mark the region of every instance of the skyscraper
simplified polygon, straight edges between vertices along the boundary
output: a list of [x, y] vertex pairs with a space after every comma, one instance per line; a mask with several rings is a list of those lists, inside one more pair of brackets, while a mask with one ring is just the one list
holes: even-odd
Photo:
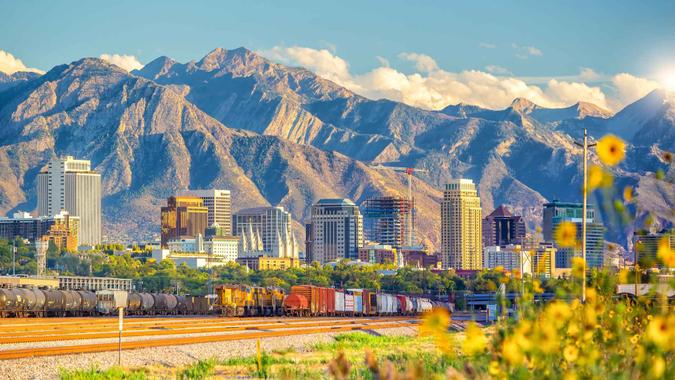
[[411, 231], [411, 236], [408, 236], [408, 228], [409, 218], [415, 218], [411, 212], [413, 206], [411, 201], [402, 197], [384, 196], [386, 197], [375, 197], [367, 199], [361, 206], [363, 214], [365, 239], [374, 242], [395, 247], [408, 246], [414, 244], [414, 232]]
[[482, 268], [483, 261], [482, 254], [482, 225], [480, 199], [477, 194], [476, 187], [471, 179], [457, 179], [446, 183], [441, 208], [441, 251], [444, 268], [477, 270]]
[[522, 217], [517, 215], [513, 215], [504, 205], [501, 205], [483, 220], [482, 230], [483, 238], [483, 244], [485, 247], [496, 246], [502, 247], [513, 244], [522, 244], [526, 234], [526, 228], [525, 223]]
[[[576, 225], [576, 240], [580, 243], [582, 238], [582, 227], [583, 205], [580, 203], [562, 202], [555, 200], [544, 205], [543, 216], [543, 233], [544, 241], [555, 244], [554, 234], [557, 227], [561, 222], [570, 222]], [[604, 235], [605, 229], [603, 225], [596, 221], [594, 208], [590, 205], [587, 209], [586, 258], [588, 268], [593, 268], [602, 267], [604, 263]], [[556, 268], [571, 268], [571, 257], [581, 257], [581, 242], [578, 248], [564, 248], [558, 247], [555, 258], [555, 262]]]
[[311, 234], [312, 242], [311, 253], [314, 260], [325, 263], [345, 258], [358, 259], [358, 249], [364, 245], [363, 230], [363, 220], [359, 209], [350, 199], [322, 199], [312, 206], [311, 215]]
[[262, 245], [262, 251], [264, 255], [271, 257], [284, 257], [299, 258], [298, 244], [292, 230], [292, 219], [290, 213], [285, 211], [283, 207], [261, 207], [241, 210], [236, 213], [233, 217], [233, 229], [235, 234], [240, 237], [240, 250], [244, 251], [256, 251], [259, 243]]
[[53, 216], [59, 214], [62, 210], [67, 211], [69, 215], [79, 217], [80, 221], [78, 240], [80, 244], [93, 245], [101, 243], [101, 177], [99, 173], [91, 170], [90, 160], [76, 160], [71, 155], [64, 158], [54, 158], [48, 164], [45, 170], [39, 173], [37, 178], [38, 216]]
[[189, 197], [185, 196], [181, 197], [172, 196], [167, 199], [167, 206], [161, 207], [161, 243], [162, 247], [167, 247], [170, 240], [185, 238], [194, 238], [199, 234], [204, 235], [207, 227], [208, 213], [207, 207], [204, 207], [202, 198], [196, 197]]
[[208, 208], [207, 225], [211, 226], [215, 223], [222, 228], [222, 231], [225, 236], [231, 236], [232, 232], [231, 195], [229, 190], [209, 189], [205, 190], [182, 190], [177, 193], [178, 196], [185, 196], [198, 197], [202, 199], [204, 207]]

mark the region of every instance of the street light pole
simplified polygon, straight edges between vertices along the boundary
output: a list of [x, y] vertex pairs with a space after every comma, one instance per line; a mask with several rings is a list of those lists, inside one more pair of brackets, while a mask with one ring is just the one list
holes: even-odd
[[588, 183], [587, 179], [588, 175], [588, 167], [587, 163], [588, 155], [588, 148], [597, 145], [594, 143], [589, 145], [588, 140], [587, 129], [584, 129], [583, 144], [576, 142], [574, 143], [583, 147], [583, 181], [582, 190], [583, 194], [582, 227], [582, 248], [581, 246], [583, 264], [582, 277], [582, 291], [581, 298], [582, 302], [585, 302], [586, 296], [585, 297], [586, 285], [586, 273], [587, 269], [586, 258], [586, 247], [587, 241], [586, 237], [587, 225], [587, 205]]
[[16, 245], [16, 241], [15, 238], [12, 242], [12, 275], [15, 276], [16, 276], [16, 252], [17, 250]]

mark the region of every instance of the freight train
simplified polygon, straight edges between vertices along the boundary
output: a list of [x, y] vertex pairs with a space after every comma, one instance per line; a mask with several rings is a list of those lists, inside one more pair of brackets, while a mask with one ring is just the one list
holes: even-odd
[[437, 302], [421, 297], [413, 297], [376, 292], [363, 289], [350, 289], [342, 290], [333, 288], [308, 285], [293, 286], [288, 294], [277, 288], [269, 288], [253, 287], [245, 285], [220, 285], [215, 288], [218, 299], [215, 305], [215, 309], [224, 316], [258, 316], [275, 315], [298, 316], [366, 316], [389, 315], [414, 315], [424, 313], [436, 307], [441, 307], [453, 311], [453, 305], [449, 303]]
[[282, 289], [274, 287], [259, 287], [238, 285], [216, 285], [214, 296], [194, 296], [159, 293], [128, 292], [120, 290], [105, 290], [94, 292], [83, 290], [58, 290], [31, 288], [0, 289], [0, 318], [9, 317], [52, 317], [113, 315], [117, 313], [115, 305], [122, 303], [126, 305], [124, 312], [128, 315], [194, 315], [219, 314], [225, 316], [347, 316], [412, 315], [424, 313], [436, 307], [446, 308], [452, 311], [452, 304], [432, 301], [426, 298], [376, 292], [363, 289], [339, 289], [306, 285], [293, 286], [288, 294]]

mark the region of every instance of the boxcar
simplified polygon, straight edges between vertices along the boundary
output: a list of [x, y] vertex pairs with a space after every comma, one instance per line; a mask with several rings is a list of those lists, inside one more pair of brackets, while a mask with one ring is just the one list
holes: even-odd
[[344, 295], [344, 304], [345, 314], [351, 316], [356, 314], [355, 297], [353, 294], [349, 294], [345, 292]]
[[346, 315], [347, 311], [345, 305], [345, 294], [343, 291], [335, 290], [334, 292], [335, 298], [334, 296], [335, 314], [338, 315]]
[[[321, 311], [320, 302], [320, 288], [315, 286], [307, 285], [297, 285], [291, 287], [291, 291], [290, 294], [295, 294], [305, 298], [307, 305], [307, 310], [306, 315], [319, 315]], [[294, 297], [293, 302], [297, 303], [296, 308], [300, 307], [303, 302], [300, 299], [300, 297]]]

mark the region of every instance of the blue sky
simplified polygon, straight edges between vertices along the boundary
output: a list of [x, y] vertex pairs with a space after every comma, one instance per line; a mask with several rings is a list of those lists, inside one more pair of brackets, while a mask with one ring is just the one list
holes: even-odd
[[[564, 1], [346, 1], [106, 1], [53, 1], [47, 2], [1, 0], [0, 49], [23, 61], [26, 66], [43, 70], [87, 56], [98, 56], [104, 53], [133, 55], [143, 64], [162, 54], [183, 62], [199, 58], [215, 47], [232, 48], [242, 46], [258, 51], [268, 51], [276, 47], [306, 47], [317, 50], [325, 49], [348, 63], [350, 75], [362, 75], [386, 63], [408, 75], [420, 69], [417, 61], [401, 58], [400, 53], [419, 53], [433, 58], [440, 69], [453, 73], [469, 70], [478, 70], [498, 75], [522, 78], [531, 83], [554, 77], [577, 79], [582, 69], [587, 68], [600, 75], [585, 78], [587, 83], [606, 82], [617, 73], [629, 73], [637, 77], [655, 79], [675, 61], [675, 2], [671, 1]], [[287, 63], [298, 63], [290, 58]]]

